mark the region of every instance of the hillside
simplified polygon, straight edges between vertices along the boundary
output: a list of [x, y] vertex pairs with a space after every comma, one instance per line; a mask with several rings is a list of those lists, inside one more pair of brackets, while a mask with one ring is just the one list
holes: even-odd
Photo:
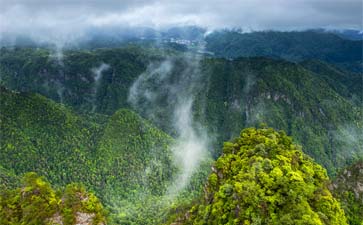
[[321, 60], [338, 65], [346, 69], [357, 72], [362, 72], [362, 40], [353, 41], [344, 39], [333, 33], [312, 31], [292, 32], [267, 31], [244, 33], [237, 31], [226, 30], [214, 32], [206, 37], [206, 49], [212, 52], [219, 57], [231, 58], [260, 56], [281, 58], [287, 60], [295, 62], [305, 60], [316, 59]]
[[205, 194], [200, 203], [193, 206], [191, 210], [177, 219], [176, 224], [298, 224], [305, 225], [330, 224], [342, 225], [347, 224], [344, 213], [336, 199], [332, 195], [326, 186], [328, 178], [324, 169], [301, 151], [284, 132], [277, 132], [272, 129], [260, 129], [250, 128], [242, 131], [239, 137], [232, 141], [224, 143], [223, 154], [215, 163], [207, 184], [204, 190]]
[[[15, 90], [36, 92], [70, 106], [78, 112], [95, 112], [111, 115], [119, 108], [131, 108], [169, 134], [174, 135], [173, 120], [173, 108], [177, 102], [172, 99], [176, 96], [171, 87], [192, 92], [188, 94], [193, 100], [193, 110], [195, 119], [206, 127], [217, 149], [223, 142], [238, 134], [240, 128], [258, 124], [263, 122], [274, 128], [286, 130], [298, 142], [308, 149], [307, 153], [328, 169], [329, 173], [334, 174], [337, 168], [343, 167], [362, 154], [360, 146], [363, 142], [360, 132], [362, 127], [361, 94], [362, 90], [361, 75], [344, 71], [324, 62], [314, 61], [305, 61], [300, 64], [265, 58], [242, 58], [231, 60], [201, 57], [194, 61], [184, 54], [172, 51], [162, 52], [156, 49], [131, 46], [118, 49], [99, 49], [91, 51], [82, 50], [65, 51], [61, 62], [51, 56], [50, 50], [21, 48], [13, 50], [5, 48], [1, 49], [0, 60], [1, 81], [4, 86]], [[142, 105], [132, 105], [128, 99], [131, 87], [141, 75], [156, 72], [164, 79], [149, 80], [143, 85], [157, 96], [150, 106], [143, 99]], [[219, 157], [220, 151], [216, 149], [213, 153], [215, 157]], [[170, 71], [163, 70], [165, 65], [170, 65]], [[192, 74], [191, 80], [185, 74]]]
[[362, 105], [363, 99], [362, 91], [363, 89], [363, 77], [362, 73], [353, 73], [341, 70], [339, 68], [329, 64], [322, 61], [311, 60], [307, 60], [300, 63], [303, 67], [313, 72], [321, 79], [328, 83], [331, 88], [336, 92], [355, 103], [358, 105]]
[[[20, 178], [26, 172], [33, 171], [45, 177], [58, 189], [74, 182], [83, 184], [96, 195], [111, 212], [111, 219], [121, 215], [125, 219], [132, 220], [139, 216], [140, 212], [149, 213], [151, 222], [154, 218], [163, 219], [159, 214], [155, 214], [154, 204], [157, 199], [162, 199], [177, 170], [173, 161], [170, 146], [173, 142], [173, 139], [130, 110], [122, 109], [110, 117], [95, 114], [83, 115], [78, 115], [65, 106], [54, 102], [37, 94], [13, 92], [1, 86], [0, 101], [0, 138], [1, 142], [0, 151], [0, 172], [1, 186], [7, 188], [18, 187]], [[122, 201], [127, 204], [120, 207]], [[166, 207], [160, 202], [161, 207]]]
[[[200, 106], [196, 106], [196, 111], [205, 112], [199, 116], [204, 123], [219, 140], [228, 140], [238, 134], [240, 128], [258, 125], [260, 123], [265, 123], [274, 128], [284, 130], [303, 146], [306, 152], [316, 160], [327, 168], [329, 172], [333, 172], [335, 168], [344, 166], [353, 159], [362, 156], [362, 149], [363, 139], [361, 133], [362, 125], [362, 109], [353, 102], [350, 97], [344, 98], [344, 91], [335, 92], [336, 87], [325, 81], [329, 75], [313, 72], [297, 64], [284, 61], [262, 58], [241, 58], [232, 61], [211, 59], [206, 60], [202, 65], [203, 70], [206, 70], [209, 76], [205, 78], [206, 82], [196, 102], [200, 102]], [[335, 85], [341, 86], [346, 90], [350, 90], [347, 84], [336, 79]], [[362, 88], [357, 84], [358, 89]], [[359, 90], [357, 94], [363, 91]]]

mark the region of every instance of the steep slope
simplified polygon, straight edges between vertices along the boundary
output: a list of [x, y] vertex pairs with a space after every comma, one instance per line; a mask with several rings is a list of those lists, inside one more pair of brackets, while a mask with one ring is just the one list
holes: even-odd
[[223, 155], [216, 161], [205, 189], [205, 198], [191, 209], [191, 211], [179, 219], [179, 224], [305, 224], [313, 225], [322, 224], [340, 225], [347, 224], [344, 212], [337, 201], [333, 197], [326, 185], [328, 178], [324, 169], [301, 151], [299, 147], [293, 144], [291, 139], [282, 132], [277, 132], [272, 129], [260, 129], [250, 128], [242, 131], [240, 137], [231, 142], [226, 142], [223, 149]]
[[148, 55], [146, 51], [140, 51], [140, 48], [129, 47], [122, 49], [113, 49], [89, 51], [84, 50], [78, 51], [67, 51], [60, 57], [55, 55], [50, 50], [25, 48], [19, 49], [8, 49], [2, 48], [0, 54], [0, 75], [1, 83], [12, 89], [39, 93], [54, 100], [68, 105], [82, 111], [95, 111], [107, 114], [113, 114], [117, 109], [127, 106], [126, 101], [129, 87], [134, 79], [145, 69], [148, 62]]
[[333, 181], [330, 188], [335, 197], [341, 201], [342, 206], [346, 213], [348, 220], [349, 224], [354, 225], [361, 225], [363, 222], [363, 161], [361, 160], [348, 167], [340, 171], [340, 172]]
[[[125, 109], [121, 109], [114, 114], [110, 119], [105, 128], [103, 134], [98, 143], [97, 154], [99, 157], [100, 169], [105, 172], [104, 190], [108, 188], [113, 192], [118, 193], [117, 198], [128, 198], [131, 192], [139, 191], [144, 194], [148, 194], [162, 195], [176, 170], [175, 166], [172, 161], [172, 153], [170, 149], [170, 145], [173, 141], [171, 137], [157, 129], [134, 113]], [[122, 178], [122, 182], [117, 182], [117, 178]]]
[[[124, 107], [132, 107], [128, 100], [131, 86], [139, 76], [148, 72], [150, 67], [160, 68], [159, 76], [166, 77], [161, 85], [151, 78], [145, 87], [157, 93], [157, 101], [153, 106], [156, 110], [151, 116], [142, 108], [133, 108], [141, 115], [149, 119], [168, 134], [174, 134], [173, 125], [173, 113], [171, 109], [175, 103], [170, 103], [170, 96], [176, 96], [174, 86], [189, 91], [190, 85], [194, 86], [192, 95], [194, 101], [193, 110], [198, 122], [203, 123], [211, 136], [215, 137], [215, 146], [221, 146], [222, 142], [238, 134], [241, 127], [245, 127], [264, 122], [275, 128], [285, 130], [310, 152], [306, 152], [323, 165], [333, 174], [336, 168], [343, 167], [363, 153], [360, 147], [363, 142], [360, 131], [362, 127], [361, 95], [362, 91], [361, 74], [348, 73], [324, 62], [306, 61], [299, 64], [264, 58], [241, 58], [233, 60], [200, 57], [200, 62], [191, 61], [183, 54], [133, 46], [120, 49], [99, 49], [91, 51], [66, 51], [61, 62], [57, 62], [56, 58], [49, 56], [49, 50], [41, 49], [1, 49], [0, 60], [0, 74], [2, 84], [12, 89], [34, 91], [73, 107], [76, 111], [85, 112], [92, 111], [111, 115], [118, 109]], [[198, 81], [188, 85], [188, 80], [183, 78], [186, 74], [192, 74], [190, 68], [198, 72]], [[168, 73], [162, 68], [166, 63], [171, 68]], [[216, 157], [221, 153], [217, 150], [213, 153]], [[145, 97], [152, 97], [145, 93]]]
[[318, 77], [322, 79], [329, 84], [332, 89], [344, 97], [351, 100], [357, 104], [362, 104], [363, 100], [362, 90], [363, 90], [363, 73], [350, 73], [342, 70], [334, 66], [321, 61], [312, 60], [308, 60], [300, 63], [303, 67], [315, 73]]
[[[125, 215], [131, 220], [140, 215], [140, 211], [154, 210], [154, 214], [149, 211], [151, 221], [157, 216], [162, 220], [161, 214], [156, 214], [152, 199], [162, 198], [177, 169], [174, 165], [170, 146], [173, 142], [172, 138], [165, 134], [131, 111], [124, 109], [119, 110], [111, 117], [99, 115], [78, 115], [63, 105], [56, 103], [37, 94], [13, 92], [1, 86], [0, 101], [0, 150], [1, 180], [7, 188], [17, 185], [17, 177], [26, 172], [33, 171], [45, 177], [57, 187], [65, 186], [72, 182], [83, 183], [88, 189], [93, 190], [107, 208], [110, 208], [112, 217], [116, 217], [115, 213]], [[120, 208], [121, 201], [126, 202], [125, 208]], [[143, 202], [149, 199], [147, 203]]]
[[199, 95], [196, 107], [196, 112], [203, 112], [200, 117], [204, 125], [209, 128], [210, 132], [216, 134], [218, 141], [227, 140], [238, 134], [240, 128], [265, 123], [275, 128], [284, 130], [303, 146], [307, 153], [320, 163], [324, 165], [330, 172], [349, 163], [352, 159], [360, 157], [363, 153], [361, 147], [363, 143], [362, 132], [362, 109], [340, 95], [326, 82], [317, 75], [297, 64], [284, 61], [261, 58], [242, 58], [233, 61], [209, 59], [205, 61], [202, 67], [210, 75], [205, 77], [206, 82], [205, 87]]
[[19, 93], [11, 91], [1, 87], [0, 102], [0, 128], [1, 151], [0, 164], [7, 169], [13, 170], [15, 174], [21, 174], [30, 171], [34, 171], [46, 176], [52, 183], [62, 185], [72, 182], [82, 181], [88, 183], [92, 183], [92, 176], [86, 176], [90, 170], [89, 166], [94, 159], [91, 154], [95, 144], [93, 134], [101, 127], [94, 123], [89, 123], [85, 120], [77, 116], [65, 107], [41, 96], [28, 93]]

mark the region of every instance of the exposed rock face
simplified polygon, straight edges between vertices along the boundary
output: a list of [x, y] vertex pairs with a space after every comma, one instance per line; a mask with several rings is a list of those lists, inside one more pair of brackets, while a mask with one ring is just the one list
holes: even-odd
[[359, 224], [363, 224], [363, 160], [360, 160], [351, 166], [343, 170], [336, 178], [329, 188], [330, 188], [335, 196], [339, 199], [344, 210], [347, 216], [349, 224], [357, 225]]
[[63, 221], [62, 217], [58, 212], [52, 216], [49, 220], [49, 224], [54, 225], [62, 225], [64, 224]]
[[363, 205], [363, 160], [361, 160], [350, 167], [345, 169], [339, 174], [330, 187], [330, 189], [334, 191], [335, 192], [350, 191], [354, 193], [355, 198], [360, 200]]
[[93, 219], [95, 215], [94, 213], [87, 213], [81, 212], [77, 212], [76, 215], [76, 225], [91, 225], [93, 221]]
[[[93, 213], [77, 212], [76, 215], [76, 221], [75, 225], [93, 225], [93, 220], [95, 216], [95, 214]], [[52, 225], [64, 225], [62, 216], [57, 212], [54, 216], [49, 219], [48, 223]], [[104, 225], [106, 224], [102, 222], [97, 225]]]

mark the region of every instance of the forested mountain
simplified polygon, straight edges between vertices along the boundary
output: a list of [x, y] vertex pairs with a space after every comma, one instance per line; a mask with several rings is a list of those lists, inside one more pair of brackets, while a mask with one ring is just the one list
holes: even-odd
[[[83, 114], [78, 115], [63, 105], [56, 103], [37, 94], [13, 92], [1, 86], [0, 110], [0, 137], [1, 141], [0, 154], [1, 175], [0, 179], [2, 188], [18, 187], [21, 174], [32, 171], [44, 176], [54, 185], [58, 188], [63, 187], [72, 182], [82, 183], [96, 194], [111, 211], [115, 218], [118, 212], [124, 221], [133, 220], [142, 209], [143, 214], [150, 213], [150, 222], [156, 219], [164, 219], [160, 215], [152, 214], [157, 200], [161, 201], [177, 172], [176, 168], [172, 159], [170, 147], [173, 141], [171, 137], [156, 128], [133, 112], [125, 109], [118, 110], [111, 117], [98, 114], [87, 115]], [[7, 204], [8, 198], [15, 198], [19, 190], [13, 190], [14, 197], [10, 197], [5, 192], [5, 197], [0, 199], [1, 204]], [[160, 202], [158, 207], [163, 207]]]
[[291, 61], [300, 61], [310, 59], [317, 59], [326, 61], [340, 66], [358, 73], [362, 71], [362, 40], [356, 40], [356, 41], [344, 39], [335, 34], [331, 33], [311, 31], [295, 32], [263, 31], [259, 32], [243, 33], [239, 31], [227, 30], [212, 33], [206, 37], [206, 49], [212, 52], [217, 56], [231, 58], [246, 57], [261, 56], [282, 58]]
[[[363, 155], [363, 135], [362, 106], [363, 95], [361, 42], [342, 39], [334, 34], [314, 31], [298, 32], [264, 32], [214, 31], [203, 39], [205, 30], [195, 27], [163, 30], [163, 43], [155, 44], [157, 40], [136, 40], [130, 45], [100, 37], [83, 46], [62, 51], [44, 47], [2, 47], [0, 51], [0, 224], [10, 224], [11, 218], [14, 224], [58, 224], [60, 219], [66, 224], [75, 224], [81, 215], [94, 220], [96, 224], [240, 224], [360, 224], [362, 220], [361, 211], [361, 162]], [[159, 35], [145, 28], [138, 33], [153, 39]], [[250, 128], [240, 132], [245, 127], [263, 127], [260, 129]], [[39, 208], [47, 209], [38, 214]]]
[[362, 73], [354, 73], [340, 69], [336, 67], [322, 61], [310, 60], [301, 62], [301, 65], [307, 69], [315, 73], [322, 79], [330, 85], [333, 89], [335, 91], [344, 97], [358, 104], [362, 104], [363, 100], [362, 89], [363, 91]]
[[[56, 58], [49, 57], [51, 53], [44, 49], [2, 49], [0, 60], [1, 81], [3, 85], [15, 90], [36, 92], [73, 107], [78, 112], [94, 112], [111, 115], [118, 109], [123, 107], [132, 108], [151, 121], [167, 133], [173, 134], [172, 109], [176, 103], [168, 103], [172, 94], [166, 88], [181, 82], [187, 82], [181, 74], [192, 73], [188, 68], [198, 67], [198, 79], [194, 81], [195, 90], [190, 94], [194, 97], [193, 109], [196, 119], [205, 126], [210, 134], [214, 136], [214, 143], [220, 146], [222, 142], [237, 135], [241, 127], [252, 126], [263, 122], [275, 128], [284, 130], [307, 148], [307, 153], [327, 168], [332, 175], [337, 168], [343, 167], [363, 154], [360, 147], [363, 141], [361, 136], [362, 122], [361, 100], [362, 94], [361, 74], [350, 73], [323, 62], [307, 61], [298, 64], [276, 59], [258, 58], [243, 58], [231, 60], [202, 57], [196, 64], [182, 53], [170, 50], [164, 53], [152, 48], [127, 47], [119, 49], [100, 49], [92, 51], [66, 51], [60, 63]], [[145, 110], [145, 106], [135, 108], [129, 101], [129, 88], [144, 71], [152, 74], [154, 70], [166, 79], [161, 81], [149, 80], [145, 87], [158, 94], [152, 106], [157, 108], [151, 117]], [[166, 61], [171, 71], [162, 70]], [[217, 149], [213, 154], [217, 157], [220, 153]], [[150, 65], [156, 68], [150, 69]]]
[[336, 199], [335, 200], [327, 187], [328, 178], [324, 169], [301, 151], [300, 147], [294, 145], [291, 139], [282, 132], [277, 132], [272, 129], [260, 129], [250, 128], [242, 131], [239, 137], [232, 141], [224, 144], [222, 156], [214, 163], [213, 171], [209, 177], [205, 190], [205, 195], [200, 204], [195, 205], [190, 211], [179, 219], [180, 224], [279, 224], [299, 224], [304, 225], [331, 224], [342, 225], [347, 224], [344, 213]]

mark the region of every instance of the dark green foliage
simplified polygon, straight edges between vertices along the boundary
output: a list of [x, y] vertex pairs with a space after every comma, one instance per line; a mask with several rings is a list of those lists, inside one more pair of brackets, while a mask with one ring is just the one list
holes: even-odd
[[[361, 100], [362, 85], [358, 82], [361, 75], [346, 72], [324, 62], [306, 61], [300, 64], [264, 58], [241, 58], [233, 60], [210, 58], [202, 58], [200, 63], [191, 62], [188, 58], [171, 51], [166, 53], [150, 48], [127, 47], [120, 49], [73, 50], [65, 52], [62, 61], [50, 56], [50, 51], [43, 49], [0, 49], [0, 83], [8, 88], [0, 88], [0, 187], [10, 188], [18, 184], [17, 175], [30, 171], [34, 171], [45, 177], [58, 188], [72, 182], [82, 183], [94, 192], [111, 211], [111, 224], [161, 224], [189, 207], [192, 200], [201, 195], [203, 183], [209, 171], [209, 159], [201, 167], [189, 186], [177, 196], [171, 196], [168, 189], [172, 183], [178, 170], [173, 163], [170, 147], [173, 139], [130, 110], [119, 108], [128, 106], [127, 97], [131, 85], [150, 63], [157, 65], [164, 60], [169, 60], [173, 67], [164, 83], [147, 84], [160, 92], [157, 101], [156, 112], [150, 120], [169, 134], [174, 134], [172, 119], [176, 102], [168, 102], [170, 92], [163, 92], [163, 86], [179, 84], [178, 88], [192, 90], [194, 116], [209, 132], [215, 148], [239, 133], [241, 127], [254, 126], [263, 122], [275, 128], [284, 130], [303, 146], [306, 153], [327, 168], [331, 174], [363, 155], [362, 115]], [[99, 67], [104, 62], [111, 67], [105, 70], [97, 84], [91, 68]], [[58, 104], [37, 94], [18, 92], [24, 90], [39, 93], [64, 104]], [[67, 220], [72, 221], [74, 209], [64, 212]], [[67, 204], [79, 206], [79, 201], [70, 197]], [[316, 178], [319, 182], [327, 179], [324, 171]], [[190, 88], [187, 78], [193, 80], [195, 88]], [[71, 186], [68, 190], [84, 190], [78, 186]], [[141, 116], [148, 117], [142, 110], [136, 109]], [[215, 150], [214, 156], [219, 157], [222, 152]], [[310, 162], [304, 155], [303, 162]], [[198, 71], [198, 79], [192, 78]], [[317, 171], [323, 170], [313, 164]], [[212, 174], [210, 182], [215, 182]], [[312, 206], [314, 210], [321, 206]]]
[[34, 173], [28, 173], [24, 175], [21, 187], [16, 189], [1, 191], [0, 194], [0, 224], [14, 224], [12, 225], [21, 224], [37, 225], [46, 224], [59, 224], [56, 222], [63, 222], [63, 224], [68, 225], [76, 224], [78, 215], [77, 213], [88, 213], [92, 218], [92, 224], [97, 225], [105, 222], [105, 212], [101, 204], [95, 195], [86, 192], [84, 188], [75, 184], [68, 184], [63, 194], [56, 192], [44, 178], [38, 176]]
[[[195, 87], [193, 111], [197, 120], [207, 127], [209, 132], [216, 137], [216, 144], [221, 146], [222, 142], [238, 134], [240, 128], [264, 122], [275, 128], [285, 130], [309, 151], [307, 153], [328, 169], [329, 173], [334, 174], [336, 168], [344, 167], [362, 153], [360, 146], [363, 142], [360, 132], [362, 128], [362, 111], [361, 107], [362, 89], [361, 74], [349, 73], [322, 62], [308, 61], [298, 64], [263, 58], [242, 58], [231, 61], [223, 59], [202, 58], [197, 70], [201, 77], [193, 83]], [[173, 52], [164, 52], [151, 48], [126, 47], [121, 49], [98, 49], [90, 51], [65, 51], [63, 61], [64, 66], [57, 62], [55, 58], [49, 57], [49, 51], [42, 49], [1, 49], [0, 60], [0, 75], [4, 85], [16, 90], [29, 90], [37, 92], [60, 102], [59, 92], [62, 93], [63, 103], [70, 105], [77, 111], [88, 112], [93, 109], [97, 112], [111, 114], [121, 107], [130, 107], [127, 98], [129, 87], [151, 62], [157, 65], [164, 59], [169, 59], [174, 66], [169, 79], [155, 87], [161, 94], [153, 106], [156, 113], [149, 119], [168, 134], [174, 134], [172, 124], [174, 103], [167, 102], [171, 93], [164, 91], [163, 86], [187, 83], [180, 74], [192, 74], [190, 70], [193, 66], [187, 59]], [[111, 67], [104, 71], [96, 92], [94, 76], [91, 69], [99, 66], [103, 62]], [[140, 109], [135, 109], [144, 117], [149, 116]], [[218, 156], [221, 152], [215, 151], [214, 156]], [[344, 152], [348, 148], [350, 152]]]
[[327, 187], [328, 178], [325, 170], [301, 151], [299, 147], [293, 144], [291, 139], [284, 133], [265, 128], [260, 129], [248, 128], [241, 132], [240, 137], [231, 142], [225, 142], [223, 150], [223, 155], [216, 161], [205, 189], [205, 198], [199, 205], [195, 205], [191, 210], [189, 215], [185, 215], [184, 224], [288, 224], [315, 225], [319, 224], [340, 225], [347, 224], [344, 213], [339, 204], [332, 196]]
[[363, 160], [361, 159], [350, 166], [340, 171], [330, 186], [330, 188], [336, 198], [340, 200], [343, 209], [345, 210], [349, 224], [354, 225], [363, 225]]
[[12, 172], [4, 168], [0, 165], [0, 190], [3, 190], [8, 188], [12, 188], [18, 185], [19, 181], [18, 177]]
[[[196, 111], [204, 111], [198, 117], [211, 132], [217, 134], [217, 141], [227, 140], [238, 134], [240, 127], [253, 126], [263, 122], [275, 128], [284, 130], [297, 141], [305, 147], [305, 152], [327, 168], [330, 173], [334, 173], [335, 168], [343, 167], [363, 153], [361, 147], [363, 143], [362, 126], [362, 109], [351, 101], [338, 94], [330, 84], [324, 81], [325, 77], [311, 72], [296, 64], [284, 61], [260, 58], [242, 58], [233, 61], [210, 59], [203, 62], [202, 67], [204, 72], [209, 75], [206, 79], [206, 88], [199, 94], [196, 104]], [[347, 89], [343, 81], [340, 85]]]
[[327, 82], [332, 89], [344, 97], [351, 100], [357, 104], [362, 104], [363, 100], [362, 90], [363, 90], [363, 73], [353, 73], [344, 71], [336, 67], [321, 61], [308, 60], [301, 63], [302, 66], [309, 70], [313, 72], [320, 78]]
[[362, 41], [353, 41], [343, 39], [334, 34], [310, 31], [300, 32], [284, 32], [270, 31], [243, 33], [236, 31], [227, 31], [215, 32], [206, 37], [207, 46], [207, 50], [214, 52], [217, 56], [229, 58], [247, 57], [262, 56], [282, 58], [286, 60], [295, 61], [299, 61], [309, 59], [319, 59], [339, 65], [346, 63], [350, 66], [342, 66], [347, 69], [358, 72], [362, 72]]
[[[7, 87], [21, 91], [29, 91], [39, 93], [59, 102], [72, 106], [83, 111], [90, 111], [94, 107], [99, 112], [111, 114], [121, 107], [127, 106], [127, 97], [128, 89], [132, 82], [145, 68], [148, 61], [149, 54], [145, 51], [141, 52], [139, 48], [130, 47], [125, 49], [110, 49], [106, 50], [100, 49], [93, 51], [66, 51], [62, 59], [57, 59], [49, 50], [41, 49], [8, 49], [2, 48], [0, 54], [0, 76], [1, 80]], [[103, 63], [113, 65], [107, 70], [103, 71], [102, 75], [99, 81], [99, 88], [95, 90], [95, 75], [91, 70], [98, 67]]]

